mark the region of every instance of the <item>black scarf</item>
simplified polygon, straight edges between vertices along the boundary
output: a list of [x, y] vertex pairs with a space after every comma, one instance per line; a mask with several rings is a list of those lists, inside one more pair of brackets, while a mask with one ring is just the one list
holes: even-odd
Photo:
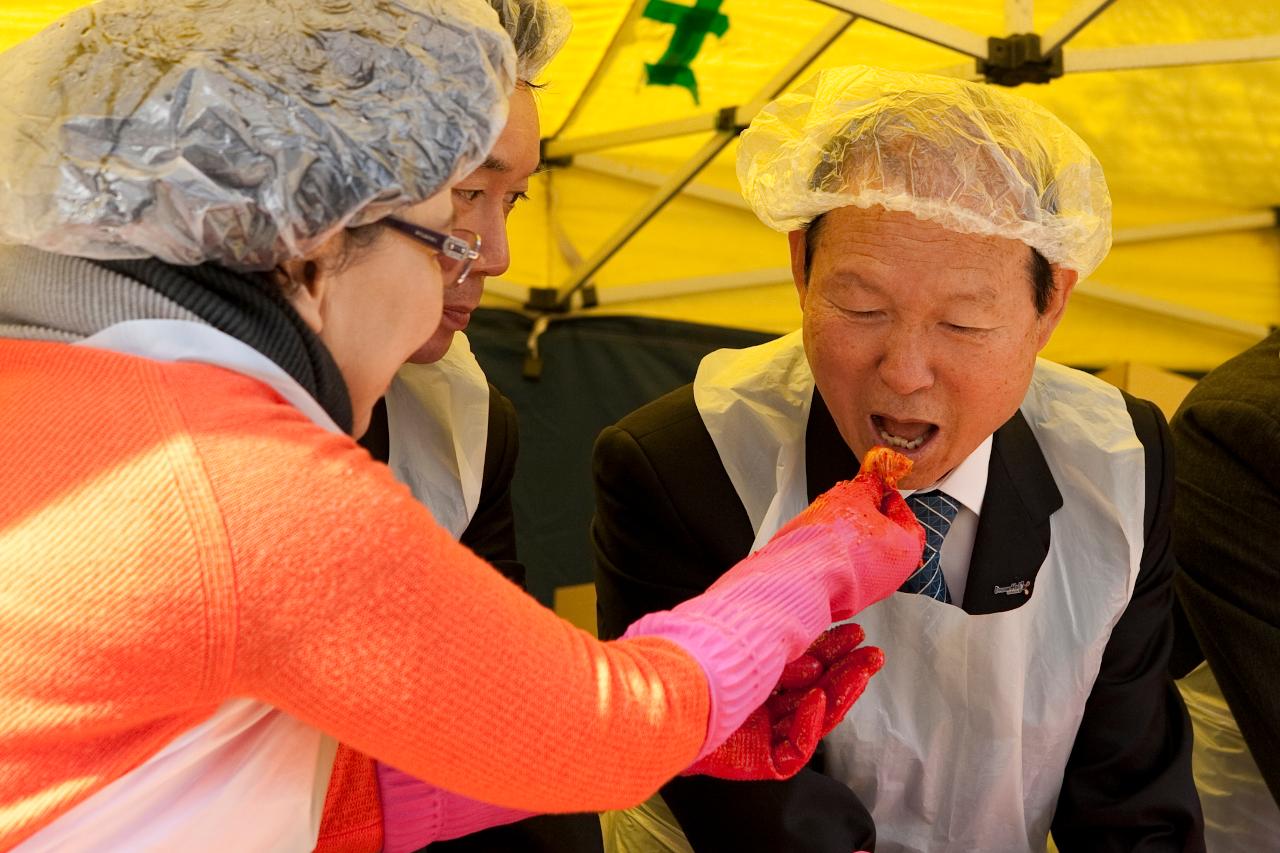
[[295, 311], [278, 287], [261, 275], [235, 272], [212, 264], [191, 267], [171, 265], [153, 258], [135, 260], [90, 260], [94, 264], [137, 281], [196, 315], [213, 327], [245, 343], [264, 355], [285, 371], [313, 396], [340, 429], [349, 434], [353, 427], [353, 414], [348, 388], [335, 361], [324, 344]]

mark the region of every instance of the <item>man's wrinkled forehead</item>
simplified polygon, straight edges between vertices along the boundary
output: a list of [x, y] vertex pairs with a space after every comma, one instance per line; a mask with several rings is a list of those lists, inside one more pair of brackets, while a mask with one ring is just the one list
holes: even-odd
[[[909, 276], [919, 274], [920, 263], [952, 277], [958, 283], [966, 279], [966, 273], [977, 270], [985, 274], [1014, 265], [1027, 265], [1028, 275], [1034, 251], [1028, 243], [1006, 237], [969, 233], [953, 229], [910, 212], [889, 210], [879, 206], [844, 206], [825, 213], [811, 223], [805, 235], [805, 280], [809, 280], [820, 265], [822, 277], [831, 284], [871, 291], [898, 288], [905, 269], [913, 269]], [[982, 286], [981, 277], [950, 293], [957, 300], [990, 304], [1003, 298], [1000, 290]], [[935, 257], [936, 250], [943, 250], [945, 262]]]

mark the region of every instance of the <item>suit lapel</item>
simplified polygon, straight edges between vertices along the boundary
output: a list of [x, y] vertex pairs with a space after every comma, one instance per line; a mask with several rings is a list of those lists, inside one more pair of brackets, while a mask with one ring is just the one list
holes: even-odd
[[857, 475], [860, 463], [840, 434], [819, 392], [815, 386], [806, 433], [806, 469], [808, 498], [810, 502], [840, 481], [851, 479]]
[[1034, 589], [1036, 576], [1048, 552], [1050, 537], [1050, 516], [1064, 503], [1033, 433], [1019, 411], [994, 434], [987, 484], [971, 559], [962, 609], [971, 614], [997, 613], [1015, 609], [1025, 603]]
[[[1064, 503], [1036, 440], [1020, 411], [994, 433], [987, 485], [969, 569], [962, 609], [971, 614], [988, 614], [1016, 609], [1028, 600], [1038, 571], [1048, 552], [1050, 534], [1049, 517]], [[806, 435], [807, 498], [811, 501], [838, 482], [857, 476], [859, 461], [842, 438], [821, 395], [815, 388]], [[1017, 592], [1021, 583], [1026, 593]]]

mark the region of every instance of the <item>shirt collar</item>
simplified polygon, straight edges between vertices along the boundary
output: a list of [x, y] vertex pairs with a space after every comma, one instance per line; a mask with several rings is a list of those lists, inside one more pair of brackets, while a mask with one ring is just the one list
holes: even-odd
[[974, 451], [946, 475], [930, 486], [914, 490], [901, 490], [904, 497], [916, 492], [927, 492], [937, 489], [943, 492], [979, 516], [988, 480], [990, 458], [993, 444], [993, 436], [988, 436]]

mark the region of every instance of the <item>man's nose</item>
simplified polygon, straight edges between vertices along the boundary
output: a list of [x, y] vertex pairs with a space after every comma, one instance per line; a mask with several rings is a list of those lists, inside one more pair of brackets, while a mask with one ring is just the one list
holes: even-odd
[[934, 372], [930, 352], [925, 336], [908, 329], [896, 329], [887, 336], [876, 368], [882, 381], [890, 390], [899, 395], [906, 396], [929, 387], [934, 383]]
[[510, 255], [505, 218], [500, 211], [487, 211], [479, 232], [482, 241], [480, 255], [472, 270], [487, 277], [499, 276], [506, 272], [510, 264]]

